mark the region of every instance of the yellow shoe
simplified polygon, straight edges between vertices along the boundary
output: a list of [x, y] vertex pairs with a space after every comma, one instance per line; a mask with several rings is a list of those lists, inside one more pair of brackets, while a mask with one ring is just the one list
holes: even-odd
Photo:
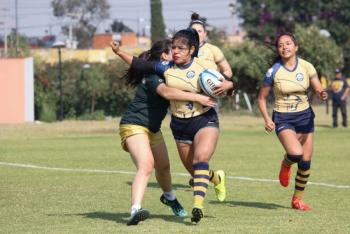
[[214, 187], [216, 194], [217, 199], [221, 202], [225, 201], [226, 196], [225, 179], [225, 172], [223, 170], [219, 170], [215, 172], [220, 176], [220, 183], [214, 186]]

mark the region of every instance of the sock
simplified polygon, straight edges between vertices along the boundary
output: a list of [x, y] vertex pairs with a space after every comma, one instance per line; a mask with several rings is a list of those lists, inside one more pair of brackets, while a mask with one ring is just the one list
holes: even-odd
[[172, 189], [170, 192], [164, 192], [163, 194], [167, 200], [168, 200], [172, 201], [176, 199], [175, 193], [174, 193]]
[[310, 175], [310, 169], [311, 161], [305, 161], [301, 160], [298, 164], [298, 170], [295, 179], [295, 189], [294, 196], [301, 198], [302, 198], [304, 194], [304, 190], [308, 181], [308, 179]]
[[302, 155], [293, 155], [285, 154], [284, 157], [283, 164], [288, 167], [289, 167], [295, 163], [299, 163], [302, 157]]
[[194, 191], [193, 196], [194, 194], [194, 208], [198, 208], [202, 209], [203, 208], [204, 198], [205, 197], [209, 182], [209, 167], [208, 163], [204, 162], [199, 162], [195, 164], [193, 164], [194, 174], [194, 178], [193, 176], [194, 182], [194, 188], [193, 186]]
[[136, 211], [138, 211], [140, 208], [141, 210], [141, 205], [139, 204], [133, 204], [131, 208], [131, 212], [130, 212], [132, 216]]
[[221, 181], [220, 177], [215, 171], [211, 170], [209, 170], [209, 178], [210, 182], [214, 183], [214, 185], [218, 185]]

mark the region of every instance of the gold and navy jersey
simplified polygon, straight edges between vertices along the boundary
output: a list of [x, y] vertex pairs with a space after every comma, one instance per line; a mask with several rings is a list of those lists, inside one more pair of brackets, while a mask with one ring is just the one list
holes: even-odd
[[[164, 76], [166, 84], [170, 87], [173, 87], [181, 90], [190, 92], [195, 93], [202, 93], [199, 83], [199, 76], [203, 70], [213, 66], [211, 62], [208, 62], [198, 58], [194, 58], [188, 65], [182, 66], [177, 65], [173, 62], [167, 63], [157, 63], [155, 66], [155, 70], [157, 74], [161, 74]], [[190, 101], [180, 101], [170, 100], [170, 107], [171, 113], [175, 116], [179, 118], [188, 118], [200, 115], [209, 110], [209, 107], [205, 107], [198, 103]]]
[[209, 43], [205, 43], [199, 48], [198, 57], [198, 58], [202, 59], [206, 61], [211, 62], [212, 67], [207, 67], [213, 69], [218, 70], [217, 64], [219, 63], [225, 59], [224, 55], [220, 49], [216, 46], [213, 45]]
[[341, 99], [341, 98], [348, 87], [348, 85], [347, 80], [346, 80], [343, 78], [334, 78], [332, 81], [331, 86], [332, 96], [332, 100], [335, 101], [340, 101]]
[[274, 110], [280, 112], [297, 112], [302, 111], [306, 109], [310, 106], [307, 94], [307, 90], [310, 84], [310, 78], [317, 74], [316, 70], [312, 64], [300, 58], [297, 58], [296, 67], [292, 70], [287, 69], [280, 60], [274, 63], [272, 67], [267, 71], [263, 84], [266, 86], [273, 86], [273, 89], [275, 97], [275, 103]]

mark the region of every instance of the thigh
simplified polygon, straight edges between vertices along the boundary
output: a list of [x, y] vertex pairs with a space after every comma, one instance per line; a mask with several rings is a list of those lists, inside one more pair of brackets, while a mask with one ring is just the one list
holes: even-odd
[[145, 167], [149, 168], [154, 166], [154, 161], [153, 156], [150, 145], [149, 138], [147, 134], [136, 134], [129, 137], [125, 140], [125, 144], [129, 151], [133, 161], [135, 165], [138, 169], [141, 167]]
[[193, 149], [194, 147], [194, 163], [199, 162], [209, 162], [209, 161], [215, 150], [217, 142], [219, 135], [219, 129], [216, 127], [204, 127], [197, 132], [194, 138]]
[[294, 155], [300, 155], [303, 153], [303, 149], [301, 144], [295, 131], [294, 131], [290, 129], [286, 129], [280, 132], [279, 131], [278, 137], [287, 154]]
[[166, 168], [168, 169], [170, 164], [169, 159], [168, 153], [166, 145], [164, 141], [161, 142], [161, 143], [156, 146], [151, 148], [154, 160], [154, 166], [156, 170], [160, 170]]

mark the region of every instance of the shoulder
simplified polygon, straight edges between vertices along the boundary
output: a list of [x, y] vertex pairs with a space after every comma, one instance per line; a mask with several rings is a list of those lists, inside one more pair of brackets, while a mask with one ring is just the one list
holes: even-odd
[[304, 67], [306, 69], [310, 76], [312, 76], [316, 74], [317, 74], [315, 67], [309, 62], [301, 58], [298, 58], [298, 65]]

